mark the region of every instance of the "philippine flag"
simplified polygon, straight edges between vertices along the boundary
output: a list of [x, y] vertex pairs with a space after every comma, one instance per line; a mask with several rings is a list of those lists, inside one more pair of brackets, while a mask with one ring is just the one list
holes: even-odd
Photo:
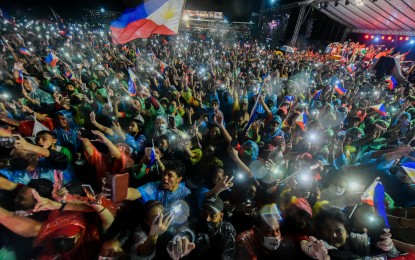
[[160, 68], [161, 74], [165, 74], [164, 73], [168, 67], [168, 64], [164, 63], [165, 62], [160, 61]]
[[371, 108], [378, 112], [380, 115], [385, 116], [387, 115], [387, 112], [385, 106], [383, 104], [379, 104], [377, 105], [371, 106]]
[[322, 90], [319, 90], [315, 92], [313, 96], [314, 100], [318, 100], [320, 97], [322, 93]]
[[52, 53], [49, 53], [45, 60], [51, 67], [56, 67], [57, 63], [59, 59], [56, 55], [51, 52]]
[[384, 199], [385, 195], [384, 188], [378, 177], [374, 181], [362, 195], [361, 198], [362, 203], [365, 203], [369, 205], [374, 207], [377, 214], [378, 215], [384, 219], [386, 228], [387, 227], [389, 227], [388, 220], [386, 214], [386, 207], [384, 203]]
[[415, 183], [415, 162], [407, 162], [409, 163], [405, 163], [401, 165], [401, 166], [409, 177], [411, 178], [414, 183]]
[[334, 91], [335, 90], [341, 95], [346, 95], [344, 94], [348, 91], [339, 85], [335, 85], [334, 87]]
[[21, 48], [19, 49], [21, 54], [28, 56], [32, 56], [32, 54], [25, 48]]
[[302, 130], [305, 131], [306, 125], [308, 121], [308, 118], [306, 113], [302, 112], [303, 113], [299, 115], [295, 121], [296, 124], [299, 125]]
[[150, 0], [136, 7], [125, 10], [119, 19], [112, 22], [110, 26], [113, 42], [115, 44], [124, 44], [136, 38], [149, 38], [152, 34], [171, 35], [175, 35], [178, 31], [184, 7], [184, 0]]
[[130, 68], [129, 67], [128, 71], [130, 79], [129, 78], [128, 85], [128, 91], [131, 97], [132, 96], [136, 96], [137, 94], [137, 87], [136, 82], [135, 82], [138, 78]]
[[385, 79], [385, 82], [389, 83], [388, 84], [388, 89], [390, 90], [394, 90], [396, 87], [398, 82], [397, 81], [394, 76], [389, 76], [389, 77]]

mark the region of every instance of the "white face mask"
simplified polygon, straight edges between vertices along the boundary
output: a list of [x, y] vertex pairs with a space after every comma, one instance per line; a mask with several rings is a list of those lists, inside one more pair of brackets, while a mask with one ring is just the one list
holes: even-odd
[[344, 194], [345, 190], [345, 188], [339, 187], [334, 185], [330, 185], [329, 188], [331, 192], [339, 196], [342, 196]]
[[278, 249], [280, 245], [280, 240], [276, 237], [263, 237], [263, 241], [261, 242], [263, 246], [267, 249], [271, 251], [274, 251]]

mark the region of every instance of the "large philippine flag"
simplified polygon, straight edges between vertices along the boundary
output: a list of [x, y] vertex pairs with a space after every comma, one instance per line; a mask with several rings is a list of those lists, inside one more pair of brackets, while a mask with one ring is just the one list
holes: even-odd
[[110, 26], [113, 42], [115, 44], [124, 44], [136, 38], [148, 38], [151, 34], [172, 35], [177, 34], [184, 7], [184, 0], [150, 0], [134, 8], [125, 10], [119, 19], [112, 22]]

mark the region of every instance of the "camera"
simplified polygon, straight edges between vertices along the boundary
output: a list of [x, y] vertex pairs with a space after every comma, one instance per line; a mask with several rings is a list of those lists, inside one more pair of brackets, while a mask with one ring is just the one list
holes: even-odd
[[17, 140], [17, 137], [0, 137], [0, 147], [12, 147], [14, 144], [15, 140]]

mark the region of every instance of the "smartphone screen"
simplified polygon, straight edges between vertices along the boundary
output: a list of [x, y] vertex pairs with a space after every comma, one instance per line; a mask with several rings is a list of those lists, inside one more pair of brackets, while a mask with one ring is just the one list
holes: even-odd
[[96, 196], [94, 191], [91, 186], [92, 185], [86, 184], [82, 184], [82, 187], [85, 193], [88, 198], [94, 201], [96, 200]]

